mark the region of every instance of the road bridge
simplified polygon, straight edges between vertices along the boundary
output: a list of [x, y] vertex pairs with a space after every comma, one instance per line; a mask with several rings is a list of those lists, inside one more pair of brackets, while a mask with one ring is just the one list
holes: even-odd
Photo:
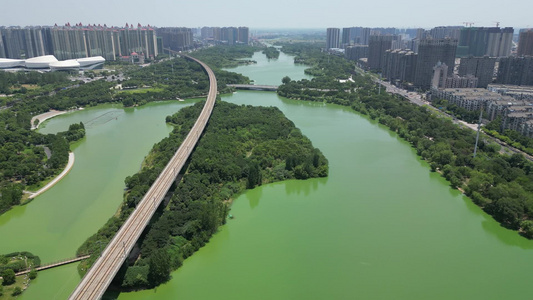
[[132, 249], [167, 192], [189, 157], [203, 132], [211, 114], [215, 103], [217, 92], [217, 85], [216, 78], [212, 70], [204, 63], [190, 56], [180, 54], [181, 56], [199, 63], [204, 69], [209, 77], [210, 87], [206, 102], [199, 116], [191, 130], [179, 148], [147, 192], [144, 197], [110, 242], [101, 255], [85, 275], [80, 283], [68, 299], [99, 299], [104, 293]]

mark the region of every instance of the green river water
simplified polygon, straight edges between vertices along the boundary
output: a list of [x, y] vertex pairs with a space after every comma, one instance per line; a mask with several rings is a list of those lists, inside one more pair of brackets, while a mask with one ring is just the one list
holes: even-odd
[[[413, 149], [391, 132], [345, 107], [282, 99], [272, 92], [240, 91], [232, 95], [223, 96], [223, 100], [239, 104], [278, 106], [329, 159], [331, 172], [328, 178], [299, 181], [294, 180], [262, 186], [235, 198], [231, 213], [236, 217], [222, 227], [206, 246], [185, 261], [183, 267], [173, 273], [170, 281], [154, 290], [120, 294], [119, 299], [470, 299], [527, 299], [531, 297], [529, 285], [533, 261], [533, 243], [500, 226], [458, 191], [452, 190], [438, 174], [430, 172], [427, 164], [418, 159]], [[102, 106], [58, 117], [48, 122], [42, 132], [64, 130], [70, 123], [90, 120], [108, 112], [109, 119], [88, 127], [87, 136], [75, 149], [76, 163], [72, 171], [60, 183], [25, 207], [19, 207], [0, 217], [0, 253], [18, 250], [32, 251], [45, 261], [71, 256], [84, 239], [104, 223], [121, 201], [124, 177], [138, 170], [140, 163], [154, 142], [159, 140], [171, 130], [164, 123], [165, 116], [190, 103], [163, 102], [132, 110], [109, 106]], [[42, 273], [23, 295], [22, 299], [65, 299], [79, 281], [75, 264]], [[303, 67], [292, 64], [292, 58], [281, 53], [279, 60], [268, 60], [259, 52], [254, 57], [258, 64], [231, 69], [250, 77], [258, 84], [279, 84], [286, 74], [293, 79], [304, 78]]]

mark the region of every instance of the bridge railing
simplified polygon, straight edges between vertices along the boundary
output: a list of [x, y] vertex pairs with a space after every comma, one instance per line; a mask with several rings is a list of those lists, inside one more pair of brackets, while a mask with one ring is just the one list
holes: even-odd
[[30, 272], [33, 269], [38, 270], [36, 271], [52, 268], [54, 267], [63, 265], [68, 264], [86, 259], [90, 257], [92, 255], [85, 255], [83, 256], [75, 256], [70, 258], [59, 260], [52, 262], [44, 264], [40, 264], [39, 266], [27, 268], [27, 269], [20, 271], [15, 274], [17, 276], [23, 275]]

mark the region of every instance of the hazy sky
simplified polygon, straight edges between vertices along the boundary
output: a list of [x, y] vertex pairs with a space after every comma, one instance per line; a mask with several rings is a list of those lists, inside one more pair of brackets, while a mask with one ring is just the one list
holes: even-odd
[[428, 28], [436, 26], [451, 25], [460, 26], [464, 22], [475, 22], [475, 26], [494, 26], [497, 20], [501, 27], [510, 26], [518, 28], [533, 26], [533, 0], [512, 0], [508, 1], [488, 0], [445, 0], [441, 1], [429, 0], [371, 0], [367, 1], [355, 0], [267, 0], [260, 1], [246, 0], [204, 0], [198, 1], [186, 0], [131, 0], [127, 1], [105, 0], [0, 0], [0, 26], [24, 25], [49, 25], [81, 22], [85, 24], [91, 23], [123, 26], [126, 22], [141, 25], [197, 27], [202, 26], [247, 26], [253, 28], [314, 28], [359, 26], [374, 27], [419, 27]]

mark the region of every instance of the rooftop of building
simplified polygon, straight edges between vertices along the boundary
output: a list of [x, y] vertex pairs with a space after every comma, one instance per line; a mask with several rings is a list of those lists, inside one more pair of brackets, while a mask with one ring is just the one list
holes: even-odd
[[533, 103], [523, 100], [516, 100], [513, 98], [512, 102], [510, 99], [504, 100], [496, 100], [491, 103], [495, 105], [508, 106], [529, 106], [527, 105], [533, 106]]
[[509, 107], [508, 110], [511, 112], [523, 112], [532, 111], [533, 107], [533, 103], [532, 105], [514, 105]]
[[487, 89], [496, 91], [499, 90], [507, 92], [518, 92], [529, 93], [533, 93], [533, 86], [520, 86], [516, 85], [496, 84], [489, 84], [487, 88]]
[[533, 112], [511, 112], [507, 114], [508, 119], [509, 118], [525, 118], [532, 119], [533, 121]]

